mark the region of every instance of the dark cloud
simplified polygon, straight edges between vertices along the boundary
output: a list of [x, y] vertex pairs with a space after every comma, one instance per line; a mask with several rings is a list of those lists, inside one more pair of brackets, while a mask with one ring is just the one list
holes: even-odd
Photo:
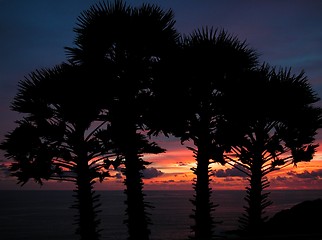
[[306, 179], [315, 179], [322, 178], [322, 169], [320, 170], [318, 170], [314, 171], [314, 170], [310, 172], [306, 170], [304, 170], [304, 171], [300, 173], [296, 173], [295, 171], [291, 171], [287, 173], [287, 175], [296, 177]]
[[189, 164], [182, 162], [177, 162], [178, 166], [187, 166]]
[[[166, 183], [164, 184], [168, 183], [172, 183], [177, 182], [175, 180], [171, 179], [170, 180], [156, 181], [151, 181], [151, 183]], [[180, 180], [179, 182], [181, 182]]]
[[288, 177], [282, 176], [278, 176], [272, 180], [281, 181], [287, 181], [290, 179]]
[[162, 171], [155, 169], [157, 168], [150, 167], [152, 168], [147, 168], [143, 170], [143, 178], [148, 179], [154, 178], [160, 176], [164, 174]]
[[120, 173], [116, 173], [115, 176], [117, 179], [122, 179], [122, 174]]
[[[154, 178], [160, 176], [164, 174], [163, 172], [155, 168], [151, 167], [152, 168], [147, 168], [142, 171], [144, 180], [145, 179], [149, 179]], [[120, 167], [119, 167], [114, 171], [118, 172], [114, 175], [117, 179], [122, 179], [123, 177], [123, 173], [124, 168]]]
[[224, 169], [214, 170], [213, 172], [213, 176], [220, 178], [229, 177], [246, 177], [246, 174], [235, 168], [229, 168], [231, 169], [227, 169], [223, 170]]
[[171, 179], [167, 181], [164, 182], [171, 183], [175, 182], [176, 181]]
[[0, 164], [0, 177], [9, 177], [10, 175], [10, 171], [8, 167], [9, 166], [7, 166], [4, 164]]
[[184, 183], [190, 183], [190, 181], [186, 180], [180, 180], [177, 182]]

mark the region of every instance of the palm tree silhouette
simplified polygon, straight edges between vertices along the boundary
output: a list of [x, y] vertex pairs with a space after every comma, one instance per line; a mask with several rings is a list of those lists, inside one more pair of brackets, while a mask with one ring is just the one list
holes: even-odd
[[[283, 69], [277, 70], [264, 63], [260, 68], [247, 73], [246, 81], [241, 81], [230, 88], [230, 92], [226, 96], [227, 109], [234, 107], [234, 111], [230, 111], [226, 116], [228, 126], [221, 128], [222, 134], [231, 145], [229, 153], [225, 155], [227, 162], [245, 173], [248, 177], [250, 185], [247, 189], [245, 199], [247, 204], [245, 208], [246, 212], [240, 220], [242, 230], [249, 234], [260, 234], [266, 218], [264, 209], [273, 203], [268, 198], [270, 192], [263, 192], [269, 185], [268, 174], [291, 164], [296, 164], [302, 161], [309, 161], [313, 158], [317, 145], [313, 144], [317, 129], [321, 127], [322, 112], [320, 108], [313, 106], [319, 99], [310, 86], [304, 72], [297, 75], [292, 75], [290, 69]], [[235, 108], [237, 99], [241, 107]]]
[[32, 179], [41, 184], [46, 180], [58, 180], [74, 182], [76, 186], [75, 194], [76, 200], [72, 207], [78, 210], [76, 221], [78, 227], [77, 232], [82, 240], [99, 239], [99, 225], [100, 221], [97, 216], [99, 204], [99, 195], [93, 191], [93, 186], [96, 180], [103, 181], [109, 174], [104, 162], [116, 156], [111, 149], [113, 144], [106, 136], [107, 123], [104, 110], [99, 105], [98, 97], [90, 91], [86, 81], [87, 75], [85, 71], [79, 67], [63, 64], [50, 69], [43, 69], [33, 72], [24, 80], [19, 83], [19, 88], [11, 107], [15, 111], [27, 115], [21, 120], [17, 121], [18, 126], [13, 131], [6, 135], [6, 139], [1, 145], [1, 149], [6, 150], [6, 157], [14, 159], [11, 167], [12, 175], [18, 177], [18, 182], [23, 185]]
[[[144, 153], [160, 153], [165, 151], [153, 142], [149, 142], [144, 133], [148, 128], [145, 118], [151, 111], [149, 100], [153, 94], [152, 83], [155, 77], [156, 70], [171, 47], [176, 44], [177, 33], [175, 29], [172, 10], [164, 11], [159, 6], [144, 4], [139, 8], [129, 7], [120, 0], [113, 3], [101, 3], [94, 5], [80, 15], [75, 30], [77, 35], [75, 41], [76, 47], [66, 48], [71, 62], [85, 66], [93, 73], [95, 78], [105, 81], [106, 87], [110, 93], [105, 102], [108, 109], [112, 141], [116, 144], [116, 153], [122, 157], [122, 161], [125, 165], [123, 172], [125, 176], [127, 213], [128, 217], [127, 222], [129, 234], [129, 239], [149, 239], [149, 232], [148, 225], [150, 221], [146, 212], [147, 203], [144, 201], [142, 171], [148, 163], [141, 158]], [[104, 86], [100, 85], [103, 96]]]
[[195, 147], [187, 147], [193, 151], [197, 166], [192, 169], [195, 175], [194, 184], [195, 195], [192, 201], [195, 208], [192, 217], [195, 222], [192, 228], [194, 234], [193, 239], [213, 239], [215, 223], [212, 214], [215, 207], [211, 199], [212, 190], [209, 186], [211, 178], [210, 164], [219, 162], [223, 164], [222, 147], [216, 142], [215, 135], [217, 128], [217, 122], [221, 115], [221, 100], [223, 92], [243, 72], [255, 66], [257, 58], [256, 53], [235, 37], [230, 35], [224, 30], [214, 30], [208, 27], [194, 31], [190, 36], [182, 37], [180, 47], [173, 51], [173, 55], [164, 69], [162, 78], [159, 84], [156, 98], [159, 105], [157, 118], [154, 122], [155, 128], [180, 138], [182, 142], [190, 141]]

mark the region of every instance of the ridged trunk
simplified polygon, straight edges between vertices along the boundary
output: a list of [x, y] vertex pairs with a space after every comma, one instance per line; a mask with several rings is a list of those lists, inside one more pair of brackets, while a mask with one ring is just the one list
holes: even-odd
[[254, 163], [251, 170], [252, 174], [250, 180], [250, 187], [248, 190], [248, 221], [247, 232], [251, 233], [252, 234], [256, 234], [260, 232], [262, 227], [263, 222], [262, 217], [262, 209], [261, 205], [262, 201], [262, 190], [263, 192], [262, 182], [263, 178], [262, 173], [262, 159], [258, 158], [259, 159], [254, 159]]
[[213, 233], [214, 223], [213, 218], [211, 213], [212, 213], [214, 207], [210, 200], [211, 198], [211, 190], [209, 187], [210, 178], [209, 180], [209, 159], [204, 155], [198, 151], [197, 159], [198, 163], [197, 162], [197, 167], [194, 172], [196, 175], [196, 179], [194, 184], [195, 194], [193, 202], [195, 206], [194, 214], [191, 216], [195, 220], [195, 224], [192, 228], [194, 232], [194, 236], [193, 239], [208, 240], [213, 238]]
[[[269, 193], [263, 193], [263, 190], [269, 186], [269, 183], [263, 172], [263, 166], [267, 160], [263, 159], [263, 153], [265, 149], [265, 142], [264, 140], [265, 132], [261, 131], [256, 131], [256, 142], [253, 143], [253, 147], [251, 149], [252, 155], [250, 169], [251, 174], [249, 180], [249, 187], [247, 187], [246, 195], [245, 199], [247, 204], [245, 207], [246, 213], [240, 220], [241, 225], [241, 229], [248, 235], [260, 235], [262, 231], [263, 225], [266, 218], [263, 216], [265, 208], [271, 204], [271, 202], [267, 200]], [[264, 129], [260, 125], [259, 129]]]
[[197, 167], [193, 170], [196, 177], [194, 181], [194, 187], [195, 193], [194, 198], [191, 202], [195, 205], [194, 213], [191, 217], [195, 220], [195, 224], [191, 227], [194, 232], [192, 239], [199, 240], [209, 240], [214, 238], [214, 231], [215, 223], [213, 219], [212, 213], [215, 207], [211, 200], [211, 188], [209, 187], [210, 181], [209, 169], [210, 159], [209, 148], [210, 144], [206, 134], [199, 137], [198, 145], [198, 149], [196, 155]]
[[142, 171], [144, 168], [144, 163], [138, 154], [138, 151], [136, 145], [136, 130], [133, 130], [131, 136], [128, 135], [127, 138], [129, 144], [124, 154], [125, 160], [125, 167], [124, 172], [125, 178], [124, 182], [126, 186], [125, 194], [127, 198], [125, 203], [127, 207], [126, 209], [127, 219], [125, 222], [127, 223], [129, 236], [128, 239], [131, 240], [149, 240], [150, 230], [147, 228], [150, 221], [147, 215], [146, 210], [147, 205], [144, 200], [143, 187], [142, 175]]
[[93, 190], [93, 183], [90, 175], [90, 171], [88, 163], [87, 153], [84, 146], [83, 138], [83, 134], [79, 134], [79, 143], [76, 151], [77, 157], [77, 164], [76, 171], [77, 177], [76, 184], [76, 188], [74, 197], [76, 198], [75, 203], [72, 207], [78, 210], [78, 214], [76, 217], [76, 223], [78, 226], [76, 233], [80, 235], [80, 240], [98, 240], [100, 236], [98, 228], [100, 221], [96, 219], [97, 217], [97, 211], [95, 210], [99, 205], [94, 205], [95, 202], [98, 201], [98, 196], [94, 196], [95, 192]]

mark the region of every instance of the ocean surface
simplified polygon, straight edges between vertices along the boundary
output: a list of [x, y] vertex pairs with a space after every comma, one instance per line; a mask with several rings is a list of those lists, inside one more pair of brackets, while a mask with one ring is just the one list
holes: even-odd
[[[74, 216], [77, 210], [69, 208], [73, 202], [73, 191], [31, 191], [23, 190], [21, 191], [0, 191], [0, 240], [7, 240], [76, 240], [79, 238], [75, 235]], [[187, 239], [190, 234], [190, 227], [193, 223], [189, 216], [192, 212], [192, 203], [188, 200], [192, 198], [193, 191], [175, 191], [146, 191], [146, 200], [155, 207], [149, 210], [153, 224], [151, 228], [151, 240], [182, 240]], [[101, 235], [103, 240], [125, 240], [127, 237], [126, 226], [123, 224], [125, 207], [124, 204], [125, 197], [122, 191], [96, 191], [101, 195], [102, 211], [99, 215], [102, 221], [101, 226], [102, 230]], [[215, 228], [217, 233], [222, 234], [226, 231], [235, 230], [238, 226], [238, 217], [243, 213], [244, 197], [245, 191], [213, 191], [213, 200], [215, 204], [219, 204], [214, 214], [215, 220], [223, 222]], [[292, 207], [294, 205], [306, 200], [313, 200], [318, 198], [322, 198], [322, 190], [292, 190], [284, 191], [271, 191], [270, 199], [273, 201], [273, 205], [267, 208], [267, 216], [271, 217], [278, 211]]]

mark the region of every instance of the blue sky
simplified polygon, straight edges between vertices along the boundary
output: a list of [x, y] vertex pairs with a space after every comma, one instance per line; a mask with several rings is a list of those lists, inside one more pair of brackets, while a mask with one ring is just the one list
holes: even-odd
[[[171, 8], [175, 15], [177, 29], [184, 34], [189, 34], [195, 29], [205, 26], [211, 26], [215, 28], [223, 28], [243, 41], [244, 40], [261, 54], [261, 60], [282, 67], [292, 67], [294, 74], [304, 69], [315, 90], [322, 97], [322, 1], [310, 0], [265, 0], [261, 1], [249, 0], [221, 0], [217, 1], [209, 0], [172, 0], [136, 1], [125, 1], [131, 5], [139, 5], [143, 3], [154, 3], [165, 9]], [[1, 113], [0, 140], [7, 130], [13, 127], [12, 121], [18, 116], [9, 110], [10, 103], [16, 92], [18, 81], [22, 79], [32, 71], [44, 67], [50, 67], [66, 60], [64, 47], [73, 45], [74, 34], [73, 29], [81, 12], [99, 1], [59, 0], [0, 0], [0, 109]]]
[[[136, 1], [124, 1], [130, 5], [139, 5], [143, 3], [151, 3], [156, 4], [166, 10], [170, 8], [174, 11], [177, 29], [184, 34], [189, 34], [195, 29], [206, 26], [217, 28], [223, 28], [241, 40], [245, 40], [248, 45], [258, 51], [261, 60], [278, 67], [292, 67], [293, 73], [297, 74], [303, 69], [317, 94], [322, 98], [322, 1], [316, 0], [205, 0], [159, 0]], [[46, 67], [51, 67], [66, 60], [64, 47], [73, 45], [74, 34], [73, 29], [81, 12], [99, 1], [89, 0], [85, 1], [73, 0], [0, 0], [0, 135], [1, 142], [4, 135], [14, 127], [14, 121], [22, 117], [9, 109], [10, 103], [16, 94], [18, 82], [34, 70]]]

